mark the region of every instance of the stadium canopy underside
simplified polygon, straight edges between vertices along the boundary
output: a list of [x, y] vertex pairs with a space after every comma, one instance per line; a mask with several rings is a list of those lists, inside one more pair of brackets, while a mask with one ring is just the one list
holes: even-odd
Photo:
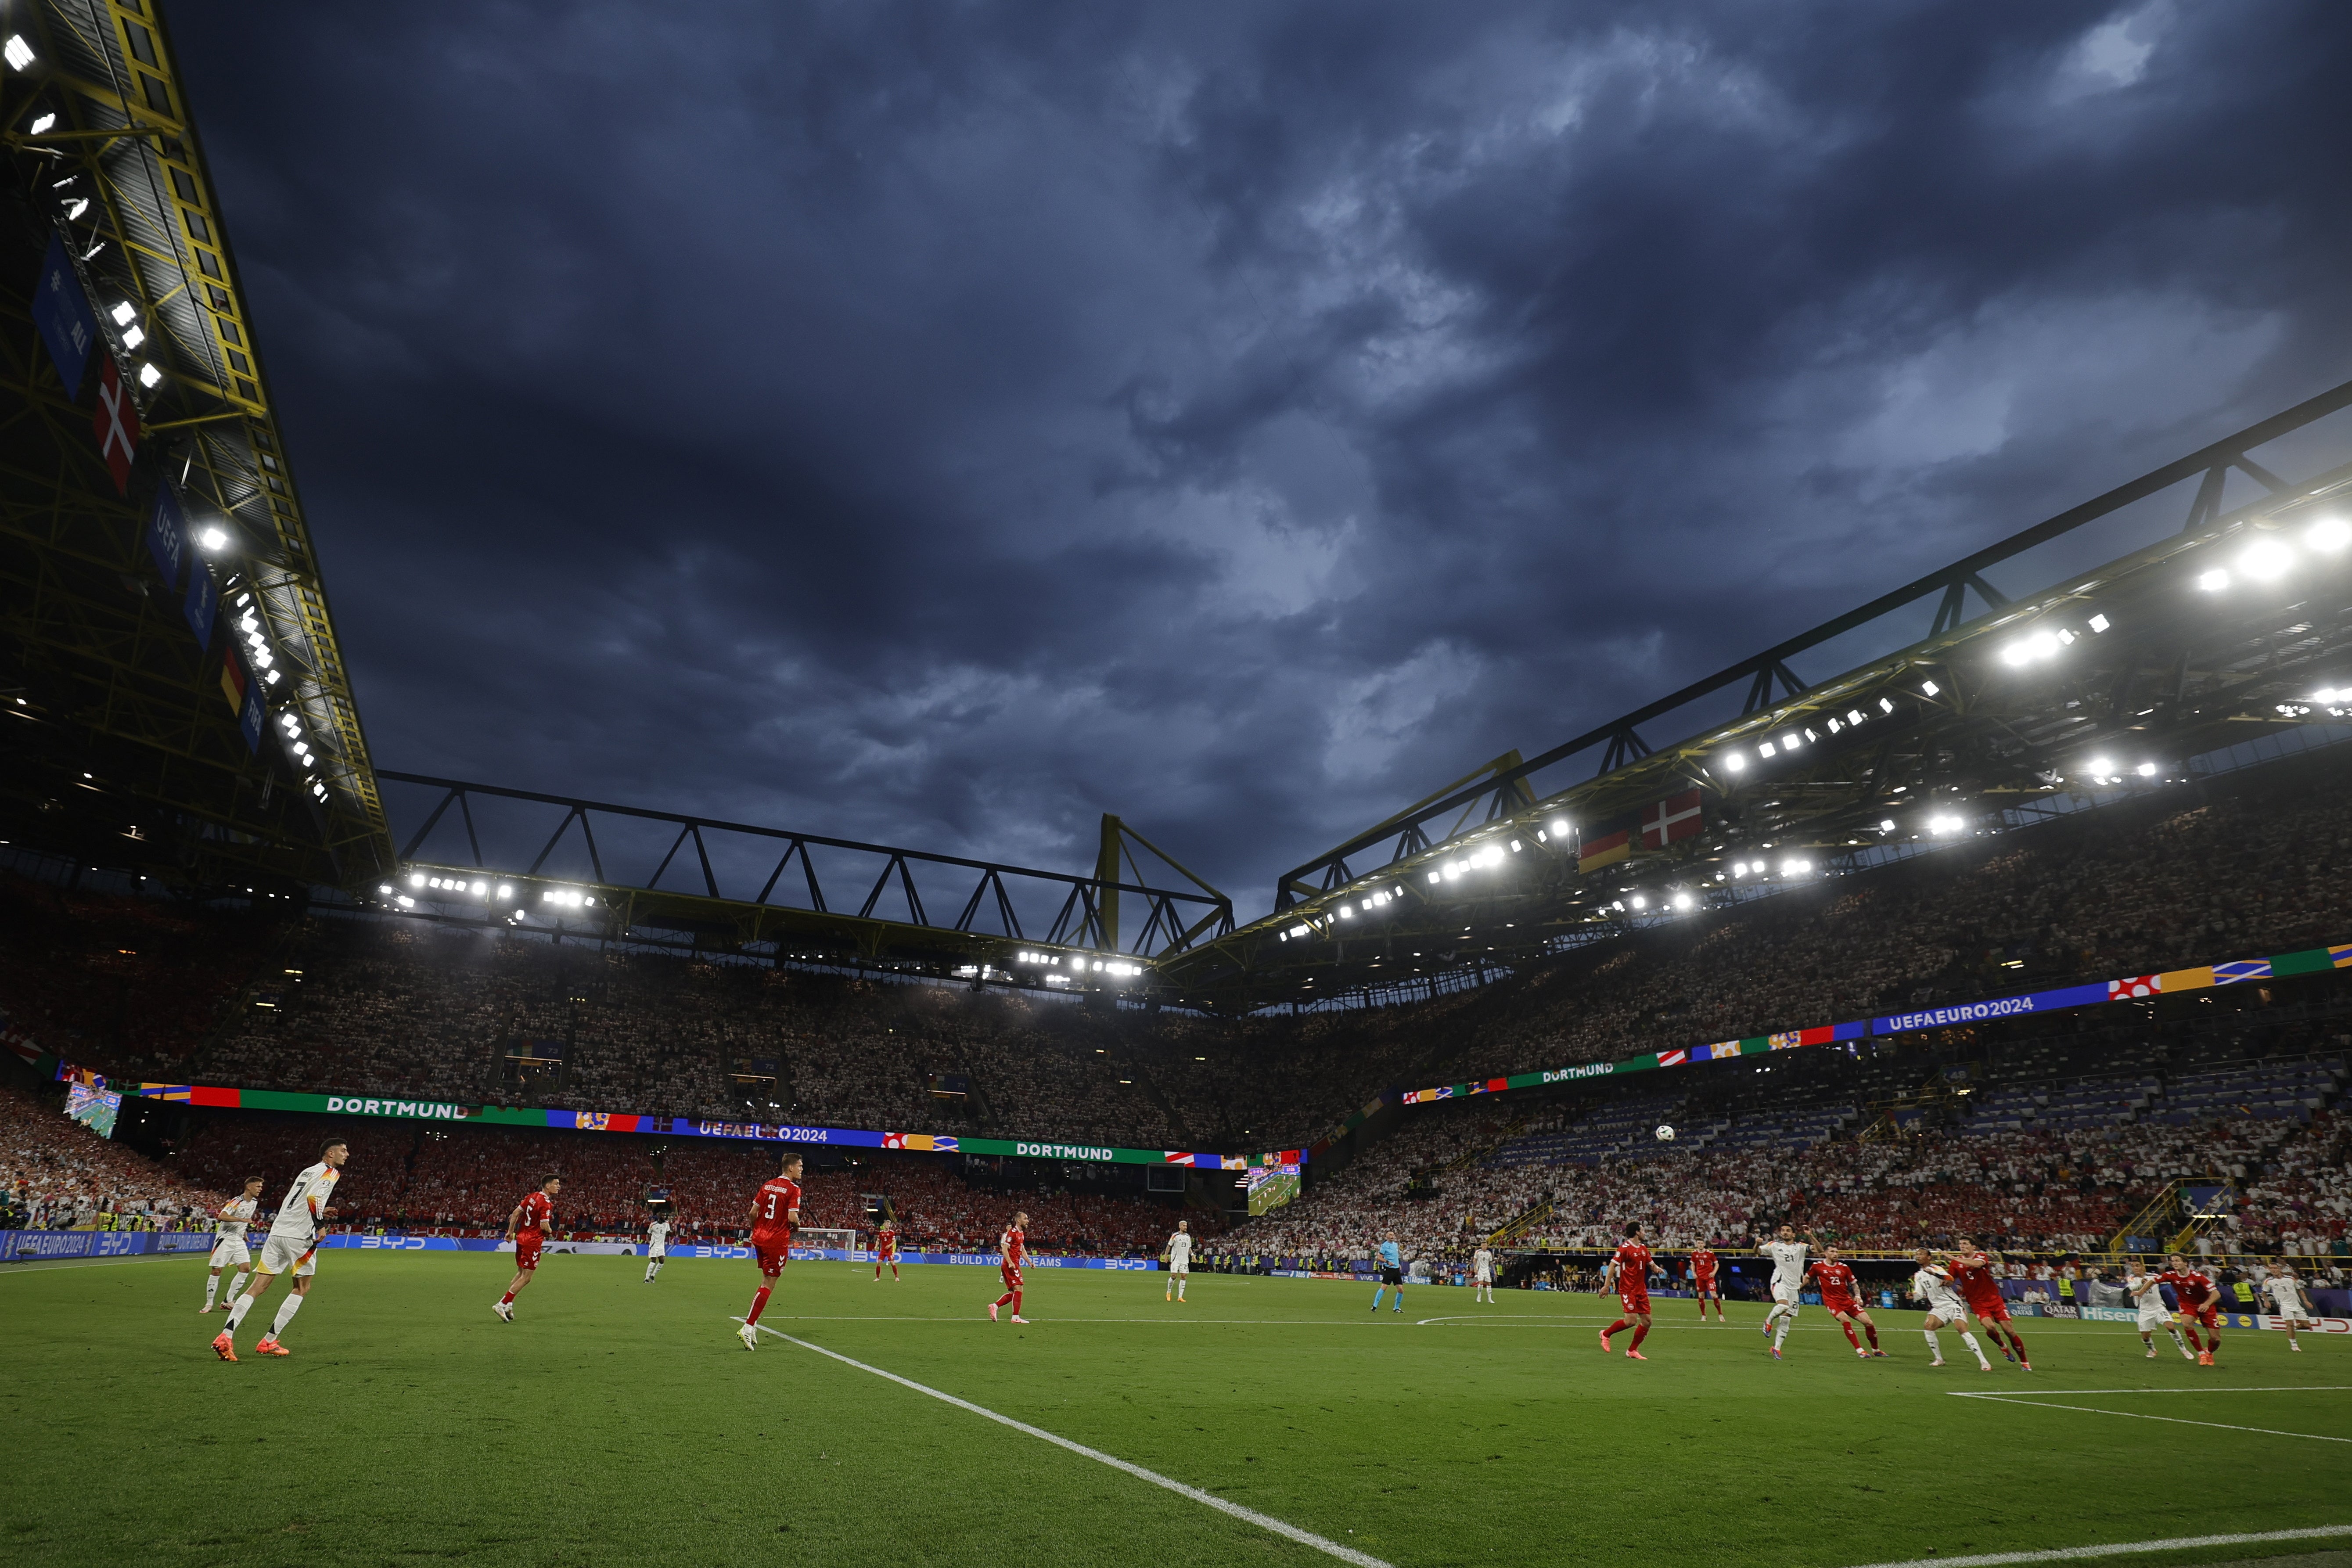
[[8, 382], [0, 459], [0, 830], [16, 845], [91, 863], [150, 869], [191, 887], [334, 885], [389, 870], [392, 847], [315, 555], [218, 204], [159, 16], [131, 0], [22, 0], [0, 14], [0, 138], [9, 174], [0, 209], [0, 373]]
[[[1509, 754], [1280, 878], [1275, 912], [1158, 965], [1163, 993], [1221, 1009], [1367, 994], [1402, 996], [1473, 966], [1507, 966], [1617, 931], [1655, 924], [2081, 806], [2182, 785], [2196, 760], [2263, 736], [2321, 726], [2335, 740], [2352, 710], [2352, 422], [2349, 382], [1528, 760]], [[1791, 660], [1868, 655], [1827, 679], [1802, 679]], [[2002, 592], [1987, 576], [2055, 571], [2035, 590]], [[1655, 745], [1642, 731], [1713, 718], [1685, 740]], [[2136, 546], [2095, 566], [2067, 568], [2120, 545]]]

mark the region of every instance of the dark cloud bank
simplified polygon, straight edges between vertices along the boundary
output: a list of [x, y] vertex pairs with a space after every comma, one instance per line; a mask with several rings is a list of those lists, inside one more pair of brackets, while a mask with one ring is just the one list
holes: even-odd
[[1076, 869], [1102, 810], [1118, 811], [1258, 910], [1274, 873], [1508, 746], [1532, 751], [2352, 374], [2347, 290], [2347, 11], [2328, 4], [1391, 5], [478, 5], [367, 9], [246, 1], [176, 7], [173, 29], [228, 211], [379, 763]]

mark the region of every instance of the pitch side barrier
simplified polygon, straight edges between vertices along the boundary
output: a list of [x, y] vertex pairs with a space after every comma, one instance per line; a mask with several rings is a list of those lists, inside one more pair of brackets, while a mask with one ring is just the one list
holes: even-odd
[[0, 1260], [12, 1262], [95, 1258], [124, 1258], [158, 1254], [210, 1253], [214, 1239], [210, 1230], [176, 1232], [49, 1230], [0, 1231]]
[[[321, 1239], [324, 1247], [382, 1251], [513, 1252], [515, 1244], [503, 1238], [337, 1233]], [[1150, 1270], [1157, 1268], [1156, 1258], [1043, 1256], [1032, 1253], [1024, 1257], [1024, 1268]], [[604, 1240], [548, 1241], [542, 1252], [642, 1257], [647, 1249], [642, 1242]], [[950, 1265], [995, 1268], [1001, 1265], [1000, 1254], [901, 1251], [897, 1258], [901, 1264]], [[742, 1246], [678, 1243], [667, 1247], [668, 1258], [753, 1259], [753, 1249]], [[790, 1250], [791, 1260], [803, 1262], [829, 1261], [870, 1264], [881, 1259], [870, 1249], [794, 1247]]]
[[2203, 990], [2220, 986], [2352, 968], [2352, 944], [2336, 944], [2264, 958], [2242, 960], [2158, 973], [2130, 976], [1882, 1016], [1872, 1018], [1649, 1053], [1616, 1062], [1595, 1062], [1476, 1081], [1401, 1091], [1400, 1102], [1410, 1105], [1809, 1047], [1979, 1023]]

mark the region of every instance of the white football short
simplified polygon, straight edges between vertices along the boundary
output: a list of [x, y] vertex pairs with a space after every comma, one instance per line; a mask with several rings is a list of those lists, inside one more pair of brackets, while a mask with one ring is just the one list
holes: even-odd
[[1485, 1270], [1478, 1270], [1472, 1275], [1474, 1284], [1484, 1285], [1490, 1284], [1492, 1281], [1490, 1273]]
[[2174, 1316], [2169, 1310], [2140, 1309], [2137, 1313], [2136, 1323], [2137, 1332], [2149, 1333], [2169, 1327]]
[[1189, 1276], [1189, 1261], [1171, 1261], [1168, 1271], [1173, 1274]]
[[[272, 1234], [265, 1239], [257, 1271], [267, 1275], [276, 1275], [294, 1269], [312, 1246], [310, 1242]], [[315, 1271], [315, 1260], [310, 1266], [300, 1268], [299, 1272], [308, 1274]]]
[[1800, 1288], [1794, 1284], [1783, 1284], [1776, 1280], [1771, 1287], [1771, 1292], [1774, 1301], [1780, 1305], [1794, 1308], [1800, 1304]]
[[250, 1255], [246, 1240], [237, 1237], [222, 1237], [217, 1239], [209, 1259], [209, 1267], [215, 1270], [232, 1267], [244, 1268], [250, 1264]]

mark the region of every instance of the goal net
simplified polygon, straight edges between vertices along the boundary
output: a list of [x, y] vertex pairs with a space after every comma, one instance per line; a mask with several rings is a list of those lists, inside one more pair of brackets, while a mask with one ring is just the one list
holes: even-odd
[[803, 1227], [793, 1232], [793, 1246], [801, 1247], [854, 1251], [857, 1245], [857, 1233], [855, 1229]]

